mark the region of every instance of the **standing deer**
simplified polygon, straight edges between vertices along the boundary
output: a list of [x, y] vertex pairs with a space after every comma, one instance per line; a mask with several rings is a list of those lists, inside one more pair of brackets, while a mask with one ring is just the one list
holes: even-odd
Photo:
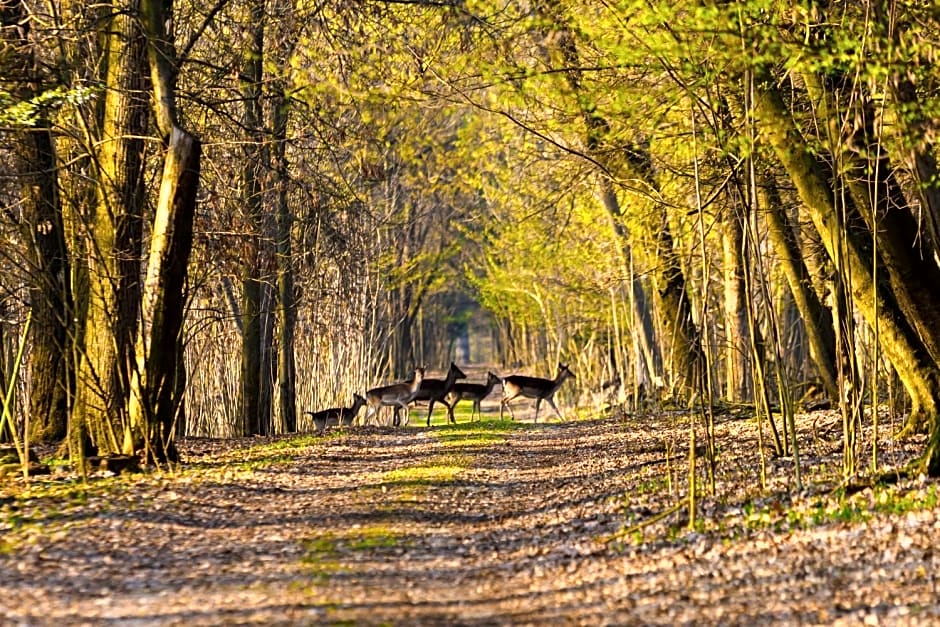
[[318, 432], [322, 434], [326, 427], [331, 426], [346, 426], [352, 424], [361, 407], [367, 403], [366, 399], [358, 394], [353, 394], [354, 400], [352, 407], [339, 407], [321, 410], [317, 412], [307, 411], [303, 413], [310, 415]]
[[406, 413], [405, 425], [407, 424], [409, 415], [409, 404], [417, 392], [423, 379], [425, 370], [423, 367], [415, 367], [413, 380], [367, 390], [366, 399], [369, 406], [364, 419], [364, 424], [383, 406], [395, 406], [395, 424], [398, 425], [398, 408], [404, 409]]
[[542, 400], [546, 400], [555, 412], [559, 419], [563, 419], [553, 400], [553, 396], [567, 378], [575, 379], [575, 375], [571, 372], [567, 365], [559, 363], [558, 372], [554, 380], [520, 375], [513, 375], [502, 378], [503, 396], [500, 406], [500, 420], [502, 420], [504, 406], [508, 408], [513, 421], [514, 417], [509, 401], [521, 396], [535, 399], [535, 421], [537, 422], [540, 405]]
[[428, 409], [427, 426], [430, 427], [432, 411], [435, 403], [440, 402], [448, 407], [448, 411], [451, 421], [454, 422], [452, 415], [451, 408], [445, 398], [453, 387], [457, 379], [465, 379], [466, 375], [458, 368], [454, 362], [451, 362], [447, 375], [445, 379], [427, 378], [423, 380], [417, 393], [412, 399], [416, 401], [429, 401]]
[[475, 412], [482, 420], [481, 403], [482, 399], [487, 397], [492, 391], [495, 385], [500, 382], [500, 378], [491, 372], [487, 372], [487, 384], [469, 383], [455, 383], [452, 389], [447, 395], [446, 400], [449, 405], [448, 409], [450, 422], [455, 423], [453, 410], [459, 400], [472, 400], [471, 421]]

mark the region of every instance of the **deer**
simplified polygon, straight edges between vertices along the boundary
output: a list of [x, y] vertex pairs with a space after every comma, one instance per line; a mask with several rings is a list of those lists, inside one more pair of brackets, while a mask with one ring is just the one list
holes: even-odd
[[404, 409], [406, 413], [405, 425], [407, 424], [409, 415], [409, 404], [417, 392], [423, 379], [425, 370], [423, 367], [415, 367], [413, 379], [403, 382], [374, 388], [367, 391], [365, 397], [369, 406], [364, 419], [364, 424], [383, 406], [396, 406], [395, 425], [398, 426], [398, 408]]
[[502, 420], [504, 406], [508, 408], [513, 421], [514, 415], [509, 402], [520, 396], [535, 399], [535, 421], [537, 422], [540, 405], [542, 400], [546, 400], [555, 412], [560, 420], [564, 420], [553, 400], [554, 395], [567, 378], [575, 379], [575, 375], [571, 371], [566, 364], [558, 363], [558, 372], [554, 380], [520, 375], [513, 375], [502, 378], [503, 396], [500, 406], [500, 420]]
[[351, 407], [338, 407], [326, 409], [315, 412], [305, 411], [304, 413], [311, 416], [318, 433], [322, 434], [327, 426], [347, 426], [352, 424], [361, 407], [367, 403], [366, 399], [358, 394], [353, 394], [354, 401]]
[[472, 400], [471, 421], [475, 412], [482, 420], [481, 403], [482, 399], [486, 398], [492, 391], [496, 384], [500, 382], [500, 378], [491, 372], [487, 372], [487, 384], [471, 383], [455, 383], [453, 387], [446, 397], [446, 401], [448, 405], [449, 417], [451, 423], [455, 423], [453, 409], [460, 400]]
[[427, 426], [430, 427], [433, 409], [435, 402], [440, 402], [448, 408], [448, 412], [451, 422], [454, 422], [450, 405], [448, 403], [445, 398], [453, 387], [457, 379], [465, 379], [466, 375], [457, 366], [454, 362], [451, 362], [447, 375], [445, 379], [426, 378], [422, 381], [417, 393], [412, 399], [416, 401], [428, 401], [428, 407]]

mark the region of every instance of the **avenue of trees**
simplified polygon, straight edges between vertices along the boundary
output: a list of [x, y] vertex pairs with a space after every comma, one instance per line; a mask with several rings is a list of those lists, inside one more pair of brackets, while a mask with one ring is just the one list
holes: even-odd
[[457, 335], [475, 337], [471, 357], [550, 376], [557, 362], [570, 363], [579, 380], [561, 392], [573, 403], [620, 378], [618, 402], [629, 410], [642, 401], [690, 407], [748, 403], [772, 428], [778, 454], [787, 453], [787, 418], [811, 392], [842, 411], [847, 475], [870, 467], [856, 440], [860, 429], [888, 413], [904, 417], [882, 428], [929, 435], [913, 470], [940, 476], [940, 191], [934, 143], [940, 112], [940, 14], [932, 3], [916, 1], [811, 2], [439, 1], [127, 0], [94, 4], [64, 0], [0, 0], [0, 385], [4, 398], [4, 434], [64, 446], [70, 456], [144, 452], [152, 461], [174, 460], [177, 435], [261, 435], [306, 430], [302, 411], [351, 402], [353, 392], [406, 375], [416, 362], [442, 369], [452, 358]]

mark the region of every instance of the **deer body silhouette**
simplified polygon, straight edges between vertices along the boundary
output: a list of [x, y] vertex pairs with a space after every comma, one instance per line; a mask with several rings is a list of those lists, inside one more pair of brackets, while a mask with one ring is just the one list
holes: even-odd
[[576, 378], [566, 364], [559, 363], [555, 380], [521, 375], [513, 375], [502, 378], [503, 396], [500, 406], [500, 419], [502, 419], [504, 407], [508, 408], [513, 420], [514, 416], [509, 402], [521, 396], [535, 399], [535, 421], [537, 422], [540, 405], [542, 400], [546, 400], [560, 420], [564, 420], [553, 400], [554, 395], [567, 378]]

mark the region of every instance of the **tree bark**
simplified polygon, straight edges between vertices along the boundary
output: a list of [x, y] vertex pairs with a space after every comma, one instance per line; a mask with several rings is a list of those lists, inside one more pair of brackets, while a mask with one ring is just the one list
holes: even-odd
[[279, 413], [284, 430], [289, 433], [297, 431], [296, 394], [296, 368], [294, 352], [297, 318], [291, 232], [293, 221], [288, 200], [287, 187], [289, 180], [286, 154], [287, 128], [289, 105], [283, 91], [283, 86], [279, 86], [273, 105], [273, 159], [276, 193], [276, 256], [278, 277], [277, 281], [280, 322], [278, 344], [278, 397]]
[[96, 177], [98, 187], [95, 206], [87, 224], [90, 233], [83, 256], [87, 261], [88, 292], [81, 361], [76, 384], [74, 434], [76, 439], [83, 439], [85, 432], [100, 454], [121, 453], [124, 432], [130, 428], [128, 413], [130, 365], [134, 363], [134, 345], [140, 298], [139, 267], [141, 255], [142, 210], [145, 191], [143, 177], [144, 138], [148, 125], [149, 103], [146, 97], [145, 41], [136, 18], [138, 3], [133, 1], [113, 12], [102, 28], [106, 59], [105, 80], [106, 85]]
[[769, 237], [780, 262], [780, 268], [788, 284], [796, 306], [801, 316], [809, 345], [810, 355], [829, 397], [834, 401], [840, 397], [836, 364], [835, 339], [832, 313], [821, 301], [818, 294], [813, 288], [811, 275], [800, 252], [800, 246], [778, 194], [776, 183], [770, 176], [764, 176], [760, 190], [760, 198]]
[[125, 440], [124, 449], [131, 452], [139, 445], [141, 437], [152, 458], [159, 461], [176, 460], [174, 424], [181, 401], [178, 377], [185, 376], [179, 357], [185, 300], [185, 283], [193, 236], [193, 227], [200, 168], [201, 144], [196, 138], [175, 126], [171, 132], [164, 163], [160, 193], [153, 225], [149, 259], [144, 290], [142, 313], [144, 323], [138, 348], [138, 369], [136, 374], [141, 380], [136, 387], [132, 413], [137, 430], [132, 441]]
[[33, 275], [30, 290], [30, 302], [33, 313], [31, 332], [32, 348], [29, 355], [32, 384], [30, 398], [30, 437], [33, 442], [52, 443], [63, 441], [67, 433], [69, 404], [74, 378], [71, 356], [71, 329], [73, 317], [70, 289], [70, 266], [66, 247], [56, 171], [55, 149], [47, 121], [43, 121], [38, 129], [29, 133], [26, 166], [32, 180], [27, 180], [31, 217], [29, 221]]
[[[746, 401], [750, 392], [748, 358], [750, 345], [745, 298], [745, 285], [743, 269], [744, 260], [742, 256], [745, 217], [740, 210], [727, 211], [723, 221], [722, 243], [723, 247], [725, 341], [725, 395], [730, 402]], [[740, 206], [736, 201], [732, 200], [733, 205]]]
[[[22, 129], [16, 151], [26, 205], [24, 225], [31, 266], [29, 296], [32, 318], [29, 366], [31, 381], [29, 404], [30, 439], [35, 442], [53, 443], [62, 441], [66, 437], [70, 395], [74, 377], [71, 361], [70, 332], [73, 316], [70, 288], [70, 267], [65, 239], [54, 143], [50, 121], [41, 114], [31, 127]], [[31, 24], [22, 0], [0, 3], [0, 24], [9, 53], [5, 65], [6, 81], [24, 101], [42, 94], [45, 80], [29, 37]]]
[[154, 96], [154, 114], [165, 145], [164, 163], [151, 235], [150, 252], [142, 301], [142, 317], [144, 324], [137, 339], [137, 347], [134, 395], [131, 405], [131, 416], [135, 430], [124, 438], [125, 451], [134, 450], [142, 442], [149, 458], [159, 461], [176, 460], [174, 423], [184, 402], [185, 362], [181, 357], [187, 269], [192, 244], [195, 210], [200, 171], [201, 141], [178, 125], [176, 114], [175, 81], [177, 68], [171, 34], [167, 32], [173, 3], [160, 0], [142, 0], [141, 11], [148, 39], [148, 58]]
[[251, 15], [248, 28], [249, 40], [243, 58], [242, 78], [243, 118], [247, 135], [243, 150], [244, 162], [242, 171], [243, 201], [249, 223], [254, 232], [249, 242], [243, 273], [242, 314], [243, 333], [242, 338], [241, 385], [240, 413], [245, 435], [268, 435], [271, 413], [270, 371], [265, 366], [270, 344], [265, 342], [264, 258], [266, 253], [263, 244], [264, 223], [262, 187], [263, 149], [261, 90], [263, 76], [264, 4], [262, 0], [257, 0], [251, 4]]

